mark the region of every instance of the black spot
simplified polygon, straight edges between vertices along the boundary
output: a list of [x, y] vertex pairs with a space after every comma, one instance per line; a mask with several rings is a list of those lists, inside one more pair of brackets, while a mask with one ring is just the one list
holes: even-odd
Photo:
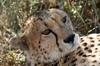
[[76, 64], [71, 65], [74, 66], [76, 66]]
[[[27, 40], [25, 38], [23, 41], [22, 39], [22, 44], [25, 44], [23, 46], [25, 47], [20, 49], [25, 50], [27, 49], [28, 51], [29, 48], [27, 42]], [[20, 43], [19, 42], [19, 44], [20, 44]]]
[[44, 53], [47, 53], [47, 51], [44, 51]]
[[42, 21], [43, 20], [40, 16], [38, 19]]
[[81, 63], [85, 63], [86, 59], [83, 59], [82, 58]]
[[50, 57], [47, 58], [50, 59]]
[[76, 48], [79, 49], [80, 49], [80, 47]]
[[88, 56], [84, 54], [83, 57], [87, 57]]
[[60, 52], [64, 52], [63, 51], [60, 47], [59, 50]]
[[67, 63], [68, 60], [66, 59], [65, 58], [64, 63]]
[[91, 42], [95, 43], [94, 42], [93, 40], [91, 41], [89, 42]]
[[42, 51], [42, 49], [39, 50]]
[[41, 42], [42, 41], [39, 41], [39, 45]]
[[39, 30], [37, 29], [36, 29], [37, 31]]
[[81, 50], [76, 53], [78, 54], [82, 51]]
[[48, 25], [45, 23], [44, 24], [47, 28]]
[[34, 55], [33, 53], [32, 56]]
[[47, 59], [44, 55], [44, 59], [47, 60]]
[[66, 55], [65, 58], [68, 58], [68, 55]]
[[92, 53], [92, 50], [88, 50], [89, 53]]
[[57, 64], [51, 65], [54, 66], [58, 66], [59, 63], [55, 63]]
[[43, 52], [45, 49], [46, 48], [43, 48]]
[[80, 55], [78, 56], [81, 56], [85, 53], [82, 52], [78, 54]]
[[79, 38], [82, 40], [83, 40], [83, 38]]
[[81, 40], [82, 43], [84, 40]]
[[94, 47], [93, 43], [91, 46], [90, 44], [90, 47]]
[[96, 65], [91, 65], [94, 66]]
[[39, 61], [38, 64], [41, 64]]
[[83, 43], [83, 46], [87, 46], [87, 43]]
[[39, 44], [38, 48], [42, 47], [40, 46]]
[[75, 59], [70, 62], [73, 63], [78, 60], [76, 59], [78, 58], [75, 58]]
[[84, 42], [84, 40], [85, 39], [81, 38], [81, 42]]
[[94, 52], [97, 53], [97, 51]]
[[94, 60], [93, 63], [97, 62], [98, 61]]
[[84, 50], [88, 50], [88, 47], [85, 47]]
[[46, 63], [42, 66], [48, 66], [48, 64]]
[[92, 57], [95, 57], [95, 55], [92, 55]]
[[89, 39], [93, 39], [93, 37], [89, 37]]
[[33, 65], [36, 66], [37, 66], [37, 64]]
[[95, 50], [98, 50], [98, 48], [95, 48]]
[[100, 44], [97, 45], [100, 46]]

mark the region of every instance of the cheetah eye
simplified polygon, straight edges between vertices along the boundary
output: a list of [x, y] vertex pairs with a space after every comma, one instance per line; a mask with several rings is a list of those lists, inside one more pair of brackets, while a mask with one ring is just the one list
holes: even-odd
[[63, 17], [62, 21], [64, 22], [62, 23], [66, 23], [66, 17], [67, 16]]
[[46, 35], [47, 35], [52, 32], [51, 31], [50, 29], [49, 29], [44, 30], [41, 34]]

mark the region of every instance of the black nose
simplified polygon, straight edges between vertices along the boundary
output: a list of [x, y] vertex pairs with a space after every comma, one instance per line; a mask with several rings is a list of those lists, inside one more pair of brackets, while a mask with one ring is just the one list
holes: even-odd
[[69, 43], [74, 41], [75, 34], [72, 34], [68, 36], [64, 41], [65, 43]]

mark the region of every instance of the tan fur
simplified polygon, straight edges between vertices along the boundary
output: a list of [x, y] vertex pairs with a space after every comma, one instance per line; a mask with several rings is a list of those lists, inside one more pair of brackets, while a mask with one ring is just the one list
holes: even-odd
[[[39, 65], [38, 64], [50, 63], [58, 60], [62, 57], [63, 57], [67, 54], [75, 50], [76, 50], [79, 45], [79, 37], [73, 30], [73, 28], [70, 20], [68, 16], [64, 11], [57, 9], [48, 9], [50, 10], [45, 10], [36, 14], [31, 16], [26, 22], [25, 30], [23, 34], [17, 37], [12, 38], [10, 41], [11, 45], [17, 47], [23, 50], [27, 56], [25, 57], [27, 57], [27, 61], [31, 63], [31, 66], [34, 66], [35, 64]], [[69, 43], [64, 43], [64, 39], [68, 37], [68, 36], [72, 34], [75, 34], [74, 41]], [[48, 29], [52, 31], [50, 34], [46, 35], [42, 34], [45, 30], [47, 30]], [[63, 19], [66, 15], [66, 21], [64, 24]]]

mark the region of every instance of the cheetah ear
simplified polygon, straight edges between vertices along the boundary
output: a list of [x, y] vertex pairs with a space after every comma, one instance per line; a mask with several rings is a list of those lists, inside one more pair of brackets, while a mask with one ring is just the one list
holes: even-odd
[[63, 7], [64, 2], [60, 1], [62, 2], [57, 2], [55, 6], [52, 8], [56, 8], [59, 9], [64, 10], [64, 5]]
[[22, 50], [28, 50], [28, 46], [26, 42], [27, 42], [25, 38], [26, 37], [21, 36], [23, 37], [14, 37], [9, 40], [9, 44], [10, 43], [12, 47], [21, 49]]

